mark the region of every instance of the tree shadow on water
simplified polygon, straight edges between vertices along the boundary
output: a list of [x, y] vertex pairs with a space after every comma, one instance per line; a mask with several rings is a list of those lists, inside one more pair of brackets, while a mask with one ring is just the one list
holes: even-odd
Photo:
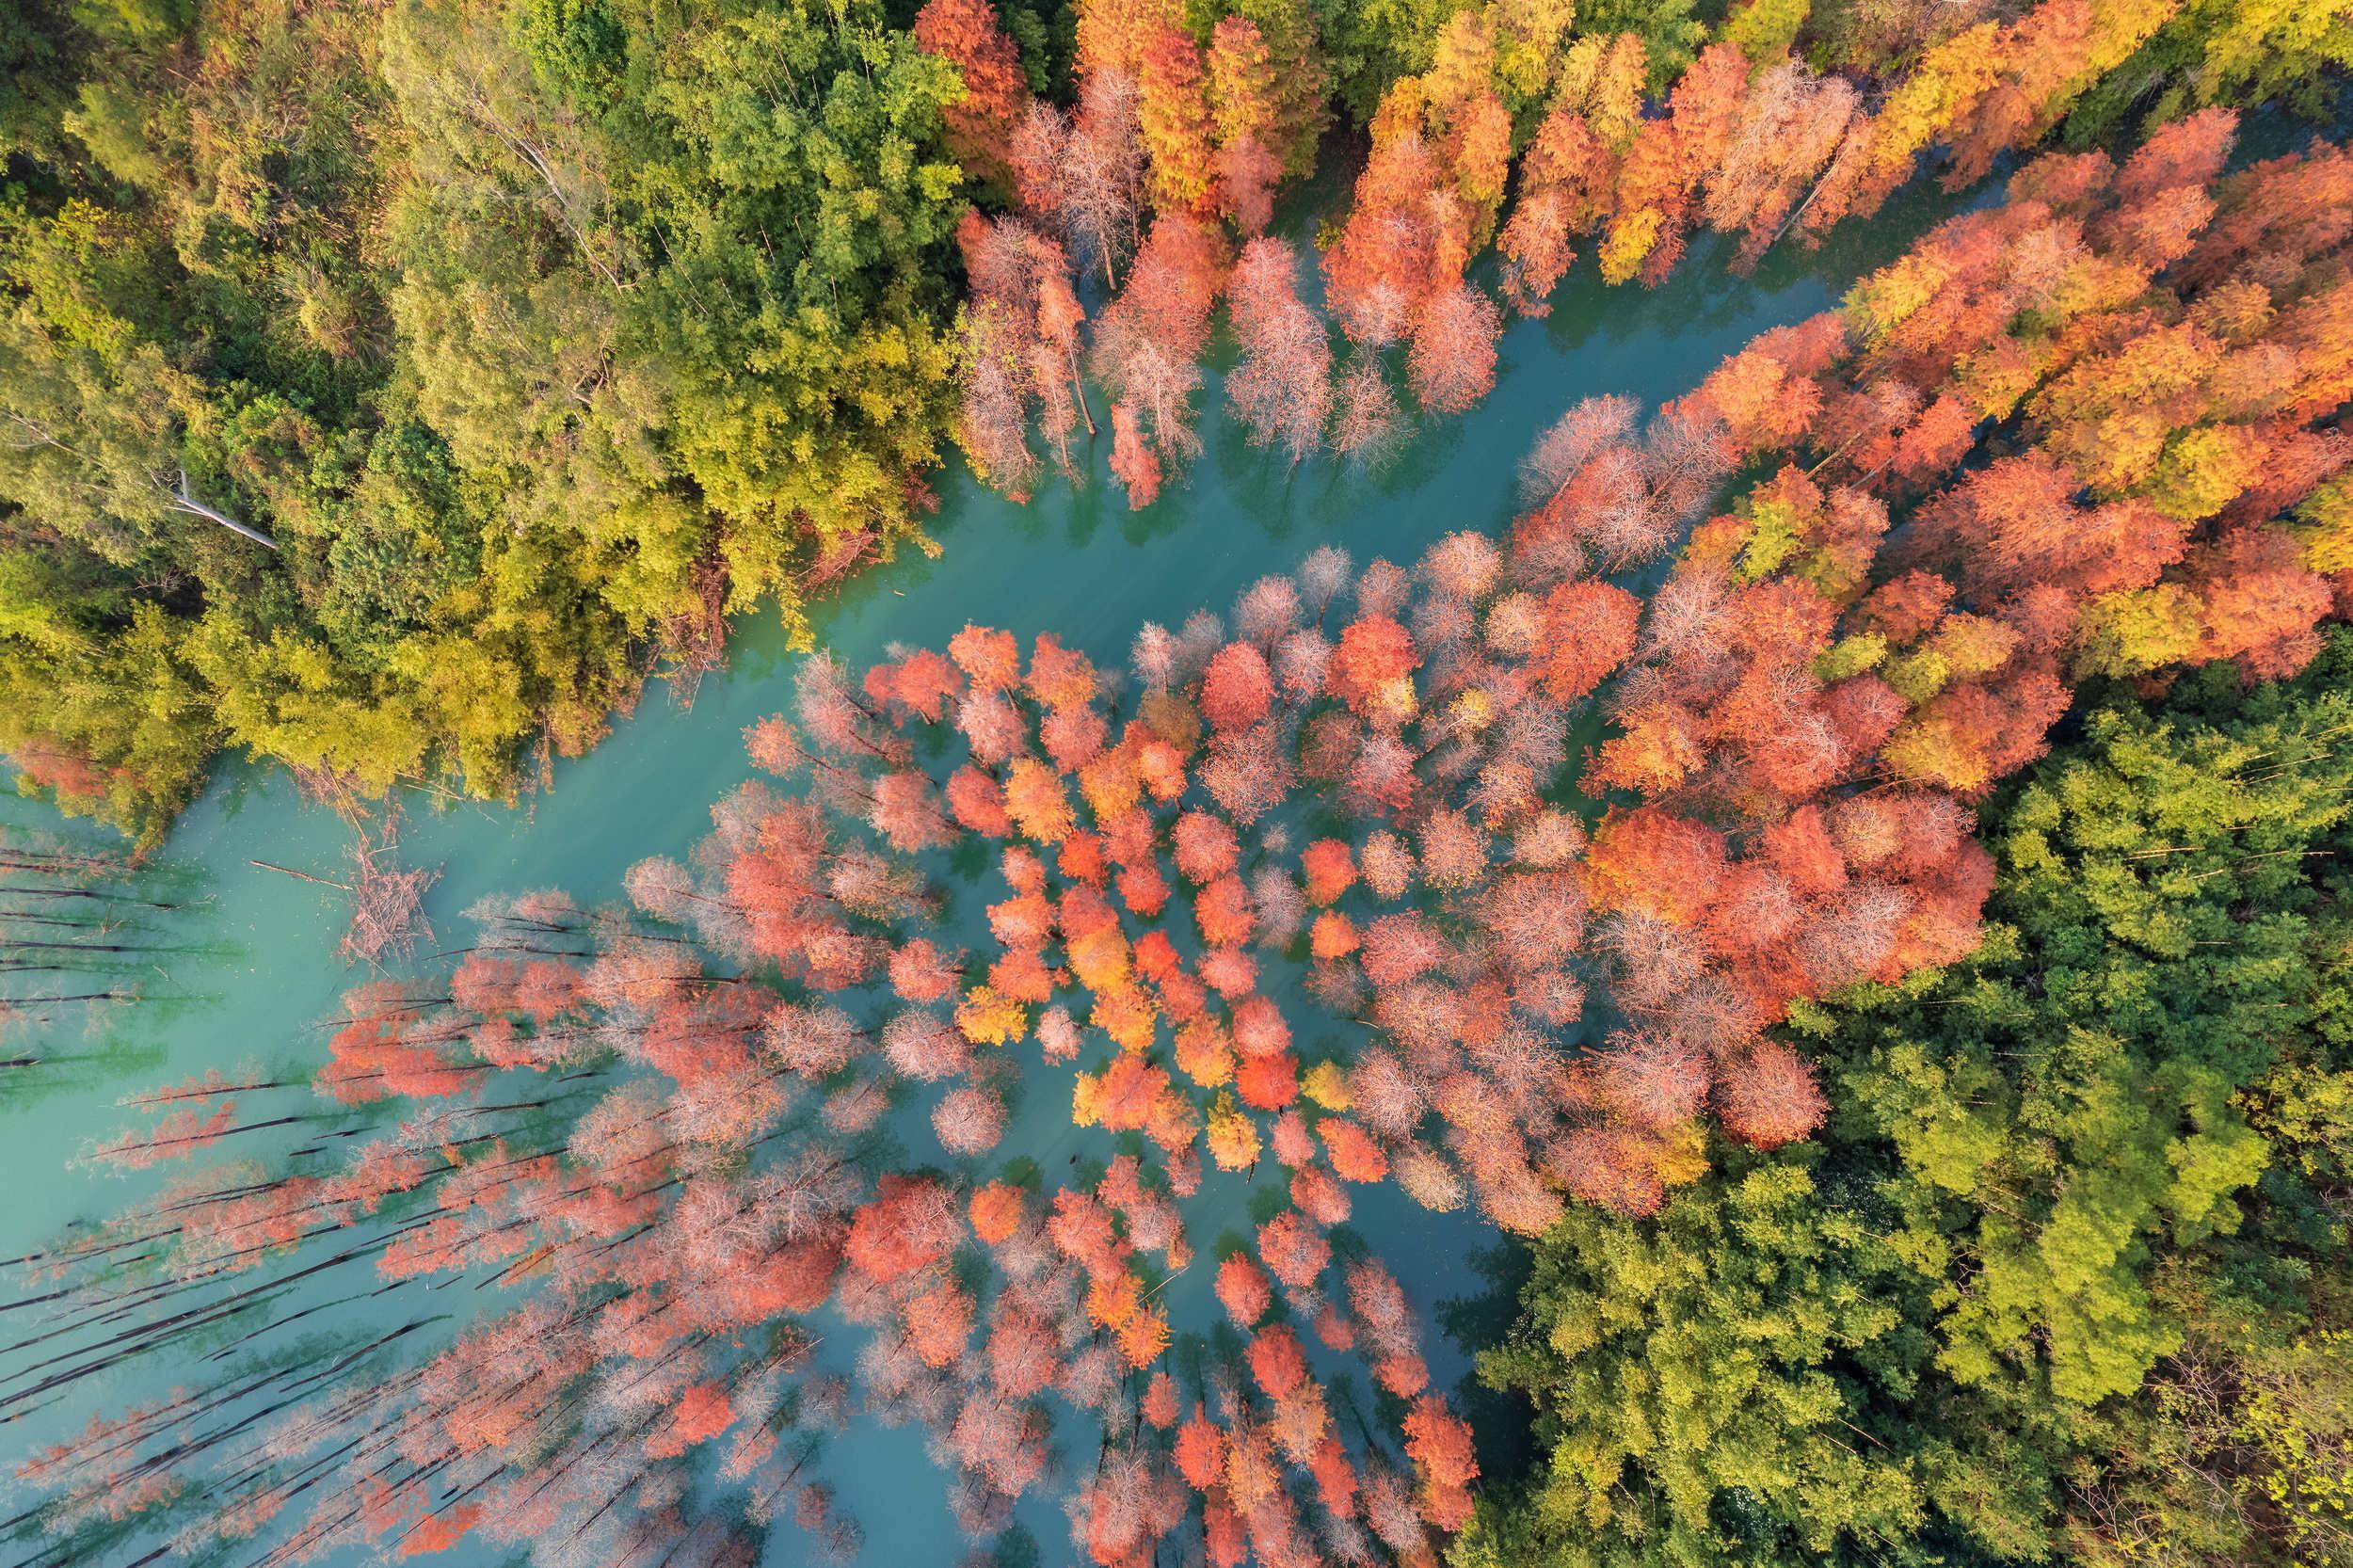
[[[1533, 1252], [1526, 1242], [1508, 1239], [1495, 1246], [1472, 1251], [1467, 1260], [1486, 1287], [1474, 1294], [1446, 1298], [1438, 1303], [1433, 1314], [1437, 1324], [1467, 1357], [1503, 1341], [1520, 1316], [1520, 1293], [1532, 1271]], [[1471, 1424], [1481, 1474], [1492, 1477], [1524, 1474], [1536, 1456], [1532, 1433], [1533, 1411], [1524, 1396], [1488, 1388], [1473, 1372], [1461, 1379], [1451, 1394], [1458, 1412]]]

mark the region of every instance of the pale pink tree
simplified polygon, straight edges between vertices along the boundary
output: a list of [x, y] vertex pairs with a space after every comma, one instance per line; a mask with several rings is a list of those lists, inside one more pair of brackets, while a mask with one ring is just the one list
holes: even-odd
[[1331, 351], [1323, 322], [1300, 300], [1295, 287], [1297, 255], [1286, 241], [1258, 237], [1245, 247], [1229, 283], [1227, 298], [1242, 358], [1225, 384], [1228, 401], [1257, 444], [1276, 447], [1294, 465], [1319, 446], [1332, 407]]

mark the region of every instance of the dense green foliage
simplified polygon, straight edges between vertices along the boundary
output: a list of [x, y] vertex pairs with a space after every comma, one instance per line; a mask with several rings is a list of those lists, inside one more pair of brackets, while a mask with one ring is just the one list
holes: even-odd
[[[950, 372], [951, 241], [961, 172], [936, 152], [940, 104], [962, 91], [953, 72], [865, 3], [821, 8], [556, 0], [341, 6], [69, 7], [41, 0], [0, 27], [13, 93], [0, 105], [0, 742], [71, 804], [153, 831], [223, 742], [381, 787], [396, 776], [447, 773], [475, 792], [503, 792], [527, 742], [577, 750], [632, 692], [652, 652], [707, 648], [721, 612], [775, 594], [795, 615], [798, 587], [911, 534], [911, 475], [935, 459]], [[198, 506], [274, 537], [257, 543]]]
[[2353, 1124], [2353, 638], [2341, 633], [2302, 679], [2248, 693], [2217, 666], [2148, 709], [2121, 695], [2090, 713], [2080, 734], [1986, 808], [1981, 829], [2001, 868], [1983, 949], [1955, 968], [1849, 993], [1792, 1021], [1829, 1086], [1833, 1119], [1817, 1141], [1763, 1156], [1727, 1148], [1715, 1170], [1646, 1222], [1575, 1208], [1541, 1244], [1513, 1332], [1481, 1360], [1483, 1380], [1533, 1400], [1545, 1459], [1522, 1494], [1493, 1497], [1455, 1559], [1463, 1565], [1995, 1561], [2332, 1563], [2353, 1560], [2353, 1274], [2346, 1258]]

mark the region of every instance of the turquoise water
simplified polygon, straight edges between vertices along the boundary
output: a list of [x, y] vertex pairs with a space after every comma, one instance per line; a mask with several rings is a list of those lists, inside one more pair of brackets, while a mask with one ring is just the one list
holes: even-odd
[[[1101, 472], [1080, 492], [1055, 483], [1019, 508], [978, 488], [960, 468], [942, 477], [936, 560], [913, 552], [859, 578], [816, 613], [817, 634], [855, 671], [899, 645], [938, 645], [969, 620], [1032, 634], [1050, 629], [1103, 664], [1121, 664], [1140, 623], [1179, 624], [1196, 607], [1225, 612], [1238, 590], [1327, 543], [1408, 564], [1440, 533], [1509, 523], [1516, 462], [1541, 429], [1577, 397], [1622, 392], [1652, 404], [1684, 392], [1754, 333], [1822, 310], [1858, 274], [1884, 262], [1955, 203], [1916, 192], [1863, 232], [1844, 234], [1819, 253], [1776, 256], [1752, 280], [1724, 272], [1725, 248], [1704, 241], [1660, 290], [1604, 289], [1582, 265], [1545, 321], [1516, 323], [1504, 339], [1497, 390], [1471, 417], [1426, 430], [1378, 472], [1313, 460], [1291, 472], [1220, 422], [1214, 390], [1204, 399], [1206, 455], [1154, 507], [1133, 514]], [[340, 879], [347, 832], [330, 812], [304, 802], [282, 775], [232, 763], [174, 831], [163, 857], [191, 906], [156, 923], [169, 945], [142, 976], [148, 999], [88, 1033], [59, 1030], [0, 1053], [41, 1056], [0, 1083], [0, 1166], [9, 1182], [0, 1256], [30, 1252], [68, 1224], [119, 1209], [172, 1172], [117, 1175], [73, 1164], [90, 1144], [126, 1123], [119, 1097], [214, 1068], [303, 1080], [326, 1052], [320, 1021], [357, 977], [337, 959], [341, 894], [250, 866], [258, 858]], [[739, 624], [726, 671], [705, 678], [690, 708], [658, 685], [588, 758], [557, 764], [548, 784], [510, 808], [408, 798], [402, 856], [443, 872], [426, 904], [442, 947], [468, 940], [461, 910], [488, 894], [561, 887], [585, 904], [617, 896], [625, 868], [648, 854], [681, 856], [709, 826], [709, 805], [751, 773], [739, 740], [744, 726], [789, 704], [792, 659], [772, 616]], [[917, 1429], [860, 1423], [827, 1449], [824, 1474], [866, 1529], [866, 1564], [946, 1564], [961, 1551]], [[1387, 1186], [1358, 1196], [1356, 1220], [1422, 1311], [1432, 1368], [1441, 1386], [1464, 1375], [1467, 1362], [1432, 1322], [1438, 1303], [1478, 1288], [1465, 1258], [1495, 1237], [1466, 1216], [1431, 1216]], [[198, 1376], [160, 1358], [81, 1385], [6, 1429], [0, 1458], [10, 1464], [60, 1428]], [[1053, 1171], [1072, 1153], [1108, 1153], [1102, 1139], [1068, 1127], [1060, 1076], [1053, 1093], [1027, 1096], [999, 1157], [1028, 1153]], [[1185, 1208], [1192, 1242], [1209, 1258], [1221, 1224], [1244, 1224], [1250, 1192], [1226, 1177]], [[1166, 1295], [1178, 1331], [1207, 1323], [1209, 1270], [1196, 1267]], [[1020, 1515], [1049, 1564], [1072, 1556], [1059, 1514], [1032, 1499]], [[240, 1122], [308, 1110], [303, 1090], [241, 1098]], [[500, 1298], [461, 1288], [432, 1298], [429, 1310], [461, 1317]], [[804, 1561], [808, 1543], [788, 1526], [776, 1533], [766, 1561]], [[438, 1560], [467, 1568], [501, 1557], [470, 1542]], [[41, 825], [42, 808], [7, 800], [0, 821]], [[412, 1300], [353, 1310], [394, 1316], [419, 1310]], [[18, 1371], [32, 1352], [0, 1356], [0, 1378]], [[1305, 1044], [1319, 1032], [1299, 1010], [1287, 1009]]]

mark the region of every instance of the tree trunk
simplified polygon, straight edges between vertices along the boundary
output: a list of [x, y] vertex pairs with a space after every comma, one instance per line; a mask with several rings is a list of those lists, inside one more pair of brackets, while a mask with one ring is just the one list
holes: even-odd
[[172, 492], [172, 509], [206, 519], [240, 536], [275, 551], [280, 548], [275, 539], [268, 534], [237, 520], [194, 498], [189, 490], [187, 477], [184, 469], [181, 472], [178, 488]]
[[1091, 439], [1095, 438], [1098, 433], [1083, 392], [1077, 356], [1075, 329], [1066, 346], [1072, 389], [1077, 405]]

